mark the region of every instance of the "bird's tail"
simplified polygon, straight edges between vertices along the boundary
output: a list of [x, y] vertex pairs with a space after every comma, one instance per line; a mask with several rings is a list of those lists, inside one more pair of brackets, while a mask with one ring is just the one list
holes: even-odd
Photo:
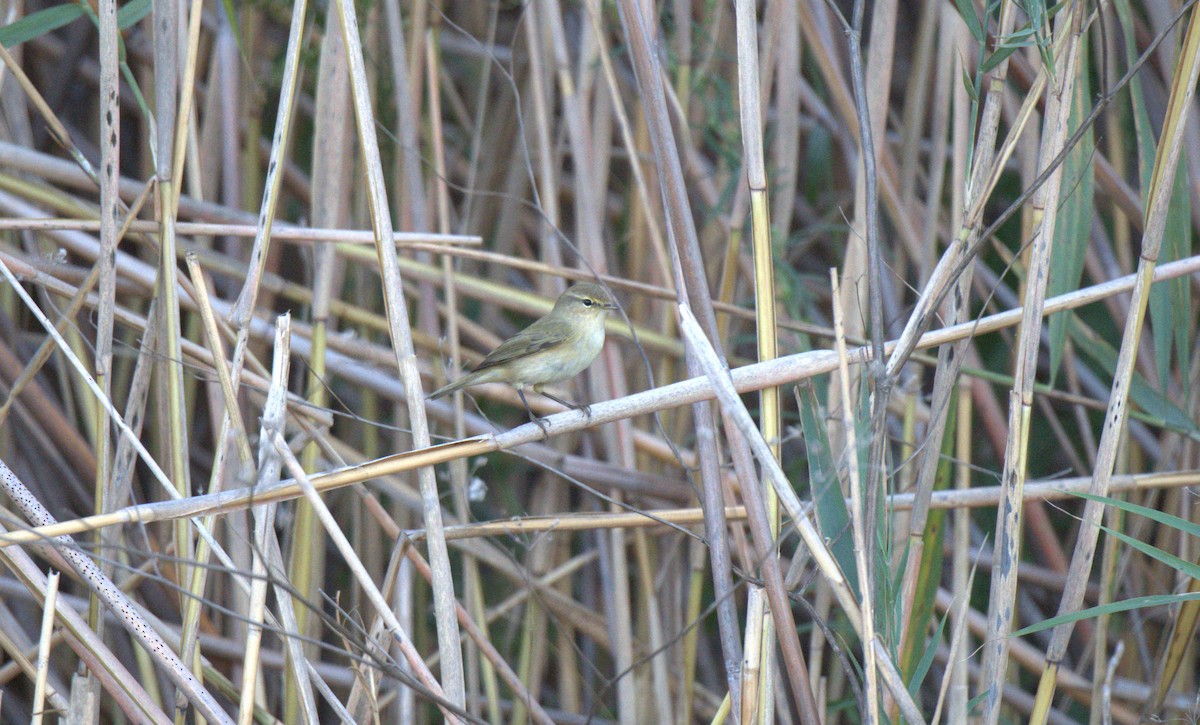
[[427, 396], [426, 400], [433, 400], [476, 383], [477, 373], [471, 373], [460, 378], [456, 381], [448, 384], [434, 391]]

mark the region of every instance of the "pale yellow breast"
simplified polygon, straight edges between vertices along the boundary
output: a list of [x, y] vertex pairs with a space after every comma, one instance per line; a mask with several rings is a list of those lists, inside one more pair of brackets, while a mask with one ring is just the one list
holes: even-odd
[[582, 330], [576, 341], [565, 349], [558, 349], [530, 356], [522, 363], [521, 370], [522, 383], [530, 384], [552, 384], [567, 380], [579, 374], [591, 364], [602, 349], [605, 337], [604, 325], [584, 325], [591, 330]]

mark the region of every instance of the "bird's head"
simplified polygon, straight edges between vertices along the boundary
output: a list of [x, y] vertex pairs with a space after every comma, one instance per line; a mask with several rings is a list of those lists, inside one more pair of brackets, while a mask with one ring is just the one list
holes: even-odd
[[555, 305], [555, 312], [578, 319], [585, 319], [602, 318], [607, 311], [618, 309], [608, 291], [600, 285], [587, 282], [581, 282], [570, 287], [560, 296]]

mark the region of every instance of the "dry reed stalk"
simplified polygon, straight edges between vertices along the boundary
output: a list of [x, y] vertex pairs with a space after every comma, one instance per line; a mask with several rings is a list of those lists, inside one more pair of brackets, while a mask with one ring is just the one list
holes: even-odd
[[[760, 77], [754, 7], [749, 2], [738, 2], [735, 7], [739, 82], [739, 105], [748, 190], [751, 202], [751, 216], [758, 360], [770, 360], [778, 357], [775, 292], [771, 223], [762, 134], [761, 101], [758, 90]], [[783, 589], [778, 564], [764, 560], [777, 556], [770, 545], [779, 532], [779, 509], [773, 490], [764, 484], [765, 512], [757, 512], [757, 492], [751, 494], [754, 537], [766, 571], [774, 628], [767, 622], [761, 627], [764, 639], [757, 648], [762, 658], [757, 670], [766, 675], [770, 684], [774, 671], [774, 635], [778, 629], [785, 666], [802, 721], [811, 722], [820, 719], [808, 681], [808, 672], [796, 629]], [[778, 460], [781, 456], [780, 394], [778, 388], [764, 388], [760, 394], [760, 430]], [[773, 687], [764, 690], [763, 722], [772, 721]], [[743, 713], [747, 712], [747, 702], [743, 700]]]
[[41, 725], [44, 713], [51, 651], [51, 644], [55, 618], [55, 610], [59, 587], [60, 573], [52, 572], [47, 578], [47, 587], [43, 595], [43, 613], [37, 661], [37, 670], [35, 678], [35, 691], [32, 705], [33, 713], [30, 725]]
[[[349, 161], [353, 158], [349, 125], [343, 122], [350, 110], [349, 90], [343, 80], [347, 73], [346, 53], [341, 34], [327, 32], [323, 37], [317, 74], [316, 116], [313, 120], [312, 219], [314, 226], [328, 228], [348, 227], [352, 186]], [[330, 392], [325, 382], [328, 371], [325, 352], [331, 332], [336, 336], [340, 317], [331, 313], [332, 301], [337, 298], [336, 288], [346, 269], [330, 241], [319, 241], [313, 248], [312, 319], [312, 353], [308, 359], [310, 369], [305, 397], [313, 406], [326, 407], [330, 402]], [[311, 506], [305, 502], [296, 504], [294, 532], [288, 565], [288, 580], [297, 591], [292, 605], [303, 613], [295, 625], [300, 637], [319, 635], [319, 622], [312, 612], [306, 612], [305, 602], [318, 599], [325, 561], [322, 530], [314, 519]], [[298, 715], [295, 683], [289, 679], [284, 685], [284, 721], [294, 720]], [[309, 443], [300, 457], [307, 472], [318, 468], [319, 444]], [[337, 9], [331, 6], [325, 10], [325, 25], [337, 24]], [[307, 657], [317, 657], [316, 647], [307, 646]], [[283, 239], [278, 228], [274, 234], [276, 240]]]
[[[449, 191], [447, 187], [446, 151], [442, 126], [440, 93], [430, 93], [429, 111], [434, 161], [434, 188], [438, 232], [448, 234], [451, 226]], [[489, 715], [494, 723], [499, 720], [499, 691], [495, 662], [477, 652], [476, 636], [466, 641], [467, 671], [473, 701], [477, 701], [479, 686], [476, 668], [481, 669]], [[445, 334], [449, 341], [450, 353], [449, 375], [456, 378], [462, 369], [457, 295], [452, 272], [452, 258], [442, 255], [441, 262], [447, 314]], [[475, 619], [473, 629], [486, 628], [484, 590], [478, 563], [468, 554], [462, 561], [465, 598]], [[466, 460], [453, 462], [450, 468], [456, 515], [463, 520], [469, 517], [467, 464]], [[415, 211], [422, 206], [424, 199], [415, 155], [405, 154], [405, 164], [412, 196], [409, 203]], [[436, 52], [437, 42], [427, 45], [426, 66], [429, 87], [436, 90], [441, 74], [440, 56]], [[459, 392], [454, 395], [453, 435], [461, 439], [466, 433], [462, 402], [464, 396]], [[410, 96], [403, 94], [406, 84], [397, 91], [397, 103], [404, 107], [399, 114], [401, 119], [415, 117], [416, 113], [409, 107]], [[422, 315], [422, 321], [428, 318], [428, 332], [436, 332], [436, 320], [433, 315]], [[433, 299], [433, 285], [425, 281], [421, 289], [422, 295]], [[424, 212], [415, 212], [414, 223], [418, 223]], [[403, 62], [397, 52], [396, 63]], [[522, 701], [533, 700], [526, 694]], [[397, 77], [407, 77], [402, 71]]]
[[[692, 348], [697, 351], [707, 376], [726, 414], [730, 416], [746, 438], [759, 464], [767, 475], [784, 508], [796, 527], [825, 580], [832, 589], [852, 625], [861, 636], [862, 614], [847, 581], [820, 535], [813, 524], [755, 426], [750, 415], [736, 394], [736, 388], [727, 368], [723, 368], [711, 347], [703, 344], [703, 334], [694, 318], [680, 305], [681, 329]], [[894, 677], [884, 676], [904, 715], [914, 722], [923, 722], [907, 690]], [[864, 647], [871, 647], [884, 675], [890, 664], [890, 655], [876, 647], [877, 640], [864, 640]], [[846, 355], [836, 356], [845, 361]]]
[[[874, 537], [868, 538], [868, 531], [874, 532], [874, 528], [866, 523], [876, 517], [874, 510], [869, 508], [859, 468], [860, 460], [855, 421], [854, 407], [849, 390], [849, 371], [845, 344], [843, 312], [841, 305], [837, 270], [831, 270], [831, 282], [836, 349], [838, 357], [840, 404], [845, 442], [846, 477], [850, 491], [855, 560], [858, 577], [861, 614], [860, 634], [863, 644], [863, 655], [866, 698], [861, 706], [864, 724], [873, 725], [880, 715], [880, 697], [874, 644], [876, 640], [874, 578], [871, 574], [875, 554]], [[873, 483], [868, 479], [867, 487]]]
[[[106, 605], [121, 617], [124, 625], [143, 647], [152, 652], [165, 673], [184, 695], [207, 719], [220, 723], [232, 723], [214, 698], [145, 621], [130, 598], [112, 583], [88, 557], [81, 552], [69, 537], [61, 537], [57, 543], [65, 565], [73, 568]], [[26, 517], [37, 524], [49, 524], [54, 520], [37, 498], [33, 496], [7, 465], [0, 461], [0, 480], [8, 496], [18, 503]], [[108, 666], [114, 668], [120, 665], [114, 660]], [[19, 551], [10, 557], [24, 556]]]
[[[161, 725], [171, 722], [161, 713], [150, 706], [153, 701], [136, 678], [131, 675], [80, 615], [60, 599], [56, 610], [59, 620], [67, 634], [66, 642], [99, 679], [106, 692], [111, 696], [121, 711], [134, 722]], [[18, 550], [0, 554], [6, 565], [30, 592], [39, 593], [46, 590], [46, 577], [26, 552]], [[59, 709], [69, 709], [69, 704], [61, 701], [63, 696], [56, 694]]]
[[[1006, 493], [998, 512], [995, 540], [995, 556], [1000, 565], [993, 573], [989, 610], [989, 630], [985, 646], [980, 687], [988, 693], [984, 703], [983, 718], [988, 725], [994, 725], [999, 717], [1002, 683], [1006, 677], [1008, 635], [1012, 628], [1016, 590], [1016, 573], [1022, 535], [1022, 491], [1028, 471], [1028, 449], [1033, 392], [1032, 388], [1040, 342], [1046, 288], [1049, 278], [1050, 253], [1058, 212], [1062, 166], [1052, 167], [1039, 164], [1039, 171], [1050, 170], [1050, 175], [1035, 201], [1039, 222], [1032, 245], [1029, 275], [1014, 376], [1015, 380], [1009, 399], [1009, 442], [1005, 454], [1002, 484]], [[1060, 81], [1050, 98], [1040, 159], [1049, 161], [1058, 156], [1066, 141], [1082, 32], [1084, 9], [1077, 4], [1068, 8], [1066, 19], [1060, 19], [1059, 34], [1067, 40], [1060, 69]]]
[[[102, 106], [100, 116], [101, 173], [99, 177], [100, 197], [100, 226], [99, 230], [101, 255], [94, 269], [99, 285], [99, 297], [94, 364], [97, 383], [102, 397], [111, 396], [113, 349], [114, 311], [116, 300], [116, 251], [123, 232], [118, 224], [121, 211], [117, 188], [120, 174], [120, 158], [121, 112], [119, 100], [117, 11], [115, 0], [105, 0], [97, 6], [100, 64], [99, 90]], [[113, 499], [116, 492], [111, 486], [114, 462], [111, 429], [106, 419], [101, 419], [96, 426], [95, 453], [97, 462], [95, 487], [96, 495], [96, 513], [104, 513], [118, 506]], [[113, 543], [110, 531], [98, 536], [101, 551]], [[102, 619], [96, 616], [91, 623], [98, 635], [103, 636]], [[113, 568], [102, 564], [102, 570], [111, 577], [114, 573]], [[88, 612], [93, 615], [100, 612], [94, 601]], [[85, 295], [81, 288], [78, 298], [81, 303]], [[88, 687], [97, 696], [99, 687]], [[63, 316], [62, 323], [73, 316]]]
[[343, 532], [315, 491], [299, 463], [275, 428], [265, 439], [271, 441], [276, 453], [296, 478], [330, 538], [344, 558], [356, 578], [385, 624], [389, 635], [395, 640], [420, 681], [438, 703], [448, 722], [460, 722], [461, 709], [446, 699], [441, 687], [424, 663], [393, 613], [391, 607], [371, 578]]
[[[392, 227], [383, 182], [368, 90], [364, 74], [362, 50], [354, 7], [350, 2], [340, 2], [339, 12], [350, 71], [358, 135], [368, 173], [368, 187], [372, 225], [375, 231], [391, 337], [399, 373], [404, 385], [413, 442], [418, 449], [428, 446], [430, 440], [423, 405], [423, 396], [408, 324], [407, 307], [403, 296], [394, 247], [382, 241], [392, 237]], [[429, 554], [434, 573], [434, 592], [439, 648], [443, 654], [442, 682], [450, 702], [460, 707], [465, 703], [462, 661], [458, 643], [458, 627], [453, 607], [454, 591], [445, 542], [440, 533], [442, 525], [436, 482], [431, 467], [417, 470], [424, 506], [425, 523], [430, 530]]]
[[[249, 725], [253, 716], [257, 698], [256, 693], [260, 667], [258, 656], [262, 640], [264, 613], [270, 581], [265, 559], [274, 535], [276, 505], [268, 504], [253, 509], [255, 523], [250, 597], [246, 614], [248, 631], [243, 658], [242, 678], [239, 702], [238, 725]], [[276, 341], [271, 390], [264, 412], [262, 427], [265, 432], [279, 424], [289, 363], [289, 342], [288, 317], [279, 318], [276, 327]], [[270, 446], [268, 437], [264, 435], [260, 440], [257, 474], [257, 485], [267, 485], [277, 479], [283, 465]], [[195, 627], [195, 619], [185, 623], [184, 637], [190, 627]]]
[[[1149, 298], [1149, 285], [1161, 250], [1172, 183], [1182, 148], [1183, 134], [1197, 79], [1200, 74], [1200, 14], [1193, 12], [1177, 66], [1163, 129], [1155, 160], [1153, 180], [1148, 191], [1145, 229], [1135, 285], [1130, 306], [1134, 313], [1128, 317], [1124, 328], [1090, 492], [1094, 495], [1107, 495], [1124, 427], [1130, 385]], [[1059, 614], [1077, 611], [1092, 566], [1103, 505], [1090, 500], [1085, 507], [1068, 578], [1068, 587], [1060, 604]], [[1070, 638], [1072, 626], [1068, 624], [1056, 628], [1047, 656], [1048, 666], [1041, 679], [1033, 722], [1042, 722], [1054, 692], [1056, 672]], [[1156, 677], [1156, 698], [1147, 705], [1147, 712], [1155, 710], [1166, 694], [1182, 655], [1181, 651], [1176, 657], [1166, 659]], [[1181, 631], [1183, 641], [1191, 640], [1193, 632]], [[1190, 603], [1183, 607], [1193, 612], [1200, 611]]]
[[[85, 517], [50, 528], [11, 533], [0, 536], [0, 547], [119, 523], [146, 522], [232, 510], [256, 502], [279, 500], [300, 495], [294, 484], [284, 483], [251, 494], [248, 489], [194, 497], [186, 501], [145, 504], [124, 509], [103, 517]], [[543, 437], [542, 429], [531, 423], [500, 434], [493, 433], [391, 456], [352, 468], [323, 474], [314, 483], [323, 491], [422, 466], [502, 450], [538, 441]], [[693, 379], [593, 405], [590, 418], [579, 411], [564, 412], [544, 419], [551, 436], [583, 429], [617, 419], [685, 405], [716, 395], [706, 379]], [[828, 351], [811, 351], [731, 370], [734, 387], [742, 393], [770, 385], [779, 385], [830, 372], [837, 364], [837, 356]], [[919, 347], [935, 347], [964, 337], [1018, 324], [1022, 310], [1016, 309], [929, 333], [920, 340]], [[1048, 299], [1045, 308], [1047, 314], [1073, 308], [1131, 289], [1135, 279], [1130, 276]], [[1156, 266], [1155, 280], [1162, 280], [1193, 273], [1200, 268], [1200, 256]], [[857, 364], [869, 358], [869, 350], [862, 348], [850, 353], [850, 362]], [[886, 346], [891, 352], [898, 342]]]
[[[424, 574], [407, 536], [423, 537], [417, 469], [445, 462], [444, 537], [462, 586], [451, 612], [462, 624], [464, 713], [519, 721], [539, 706], [554, 720], [846, 721], [845, 702], [865, 702], [863, 677], [836, 634], [848, 620], [804, 542], [774, 525], [738, 402], [722, 390], [722, 420], [694, 405], [717, 394], [681, 341], [668, 300], [687, 307], [739, 393], [809, 380], [821, 391], [836, 365], [826, 268], [845, 262], [846, 206], [863, 222], [867, 176], [852, 165], [872, 145], [883, 233], [872, 284], [888, 326], [907, 326], [877, 357], [860, 335], [846, 335], [846, 365], [884, 364], [898, 385], [890, 402], [877, 395], [871, 461], [895, 459], [886, 473], [902, 493], [878, 491], [883, 549], [870, 651], [888, 719], [904, 718], [887, 691], [920, 682], [918, 719], [964, 720], [985, 616], [962, 606], [973, 566], [994, 567], [968, 523], [1002, 498], [989, 470], [1012, 441], [995, 390], [1021, 385], [997, 367], [1026, 296], [1027, 256], [1010, 241], [1013, 218], [1065, 162], [1061, 199], [1087, 198], [1091, 225], [1056, 224], [1089, 244], [1079, 279], [1048, 291], [1045, 312], [1075, 310], [1065, 343], [1053, 331], [1037, 344], [1061, 375], [1033, 386], [1035, 436], [1021, 506], [1086, 491], [1107, 444], [1093, 428], [1108, 406], [1119, 351], [1108, 323], [1138, 316], [1128, 299], [1137, 231], [1145, 233], [1155, 130], [1179, 43], [1170, 29], [1192, 6], [1153, 0], [1120, 17], [1102, 7], [1083, 19], [1094, 50], [1080, 66], [1102, 89], [1081, 127], [1095, 123], [1106, 142], [1088, 155], [1097, 195], [1071, 181], [1081, 130], [1037, 166], [1038, 120], [1051, 77], [1061, 79], [1067, 35], [1051, 40], [1037, 3], [901, 5], [848, 55], [835, 5], [779, 0], [731, 7], [673, 0], [652, 13], [596, 3], [404, 5], [391, 0], [364, 17], [357, 137], [390, 129], [377, 154], [350, 152], [354, 123], [321, 90], [351, 92], [341, 63], [279, 88], [290, 12], [221, 8], [174, 31], [178, 79], [152, 77], [150, 23], [106, 17], [107, 69], [84, 49], [96, 39], [100, 14], [11, 48], [0, 154], [1, 259], [39, 303], [22, 308], [10, 281], [0, 292], [0, 376], [14, 383], [0, 411], [5, 462], [65, 509], [61, 524], [0, 534], [5, 561], [44, 535], [99, 528], [104, 554], [93, 559], [146, 609], [147, 620], [222, 703], [266, 718], [305, 719], [297, 682], [306, 679], [330, 720], [439, 718], [436, 701], [382, 650], [393, 641], [357, 585], [317, 561], [326, 530], [308, 536], [296, 482], [246, 490], [235, 469], [254, 442], [230, 423], [260, 407], [269, 387], [263, 354], [277, 309], [292, 308], [294, 363], [310, 365], [277, 424], [373, 583], [430, 668], [442, 663]], [[618, 291], [627, 320], [611, 319], [611, 341], [589, 380], [594, 415], [550, 414], [551, 442], [532, 426], [510, 427], [514, 393], [498, 385], [480, 389], [469, 411], [440, 401], [427, 410], [455, 440], [443, 446], [414, 445], [392, 410], [447, 349], [465, 365], [547, 305], [563, 281], [594, 276]], [[1155, 290], [1133, 362], [1109, 494], [1182, 515], [1196, 477], [1194, 348]], [[1187, 618], [1134, 611], [1082, 622], [1050, 721], [1134, 722], [1169, 678], [1150, 672], [1159, 642], [1187, 642]], [[751, 430], [766, 443], [844, 573], [856, 569], [849, 525], [822, 520], [818, 435], [827, 413], [798, 397], [805, 425], [763, 429], [778, 413], [751, 407]], [[98, 616], [117, 644], [89, 655], [67, 627], [52, 640], [80, 649], [101, 685], [100, 707], [161, 721], [157, 661]], [[1016, 576], [1020, 618], [1038, 622], [1063, 584], [1074, 504], [1026, 511], [1027, 556]], [[263, 668], [276, 714], [238, 696], [251, 572], [249, 507], [259, 502], [300, 518], [258, 549], [280, 605], [262, 609], [263, 643], [247, 669]], [[31, 632], [39, 594], [13, 580], [0, 586], [26, 605], [0, 608], [0, 645], [15, 658], [0, 670], [7, 708], [31, 706], [36, 676]], [[1162, 591], [1181, 576], [1109, 538], [1100, 594], [1116, 602]], [[1046, 666], [1048, 630], [1010, 645], [1022, 679], [1004, 683], [1002, 698], [1019, 719], [1039, 707], [1022, 685]], [[136, 457], [171, 439], [168, 380], [154, 385], [153, 369], [180, 368], [189, 446], [171, 460]], [[1187, 256], [1186, 189], [1200, 169], [1195, 157], [1179, 172], [1161, 262]], [[346, 229], [381, 208], [379, 187], [353, 181], [358, 158], [397, 180], [387, 193], [398, 233]], [[152, 156], [171, 168], [163, 196], [178, 207], [152, 221], [104, 216], [154, 190]], [[1113, 526], [1189, 560], [1192, 543], [1174, 530], [1122, 515]], [[180, 460], [210, 483], [203, 496], [147, 495]], [[97, 114], [105, 85], [119, 84], [120, 154], [106, 147]], [[253, 215], [273, 193], [272, 245], [254, 281], [245, 236], [265, 238]], [[178, 109], [157, 131], [138, 89], [168, 81]], [[233, 373], [220, 350], [238, 337], [224, 322], [239, 295], [254, 294]], [[397, 315], [395, 278], [380, 295], [377, 235], [394, 248], [407, 311]], [[329, 46], [343, 36], [336, 5], [300, 34]], [[406, 328], [419, 359], [414, 373], [397, 377], [396, 328]], [[201, 538], [175, 562], [171, 528], [193, 518]], [[261, 138], [272, 117], [292, 126], [294, 153]], [[946, 628], [932, 611], [939, 578], [956, 591]], [[161, 602], [193, 591], [176, 615], [188, 632], [163, 628]], [[744, 367], [771, 339], [776, 331], [782, 359]], [[1164, 267], [1184, 290], [1200, 259]], [[176, 259], [161, 258], [157, 230], [172, 223]], [[118, 655], [146, 690], [122, 690]], [[491, 486], [487, 498], [466, 500], [464, 482]], [[1112, 104], [1128, 84], [1140, 112]], [[750, 309], [751, 289], [781, 310]], [[67, 687], [51, 666], [52, 706]], [[1117, 636], [1129, 653], [1110, 677]], [[80, 609], [82, 599], [65, 591], [58, 608]], [[176, 286], [174, 303], [155, 297], [163, 282]], [[705, 484], [705, 509], [688, 483]], [[1161, 716], [1184, 703], [1168, 694]], [[955, 509], [953, 535], [939, 511]], [[104, 445], [109, 417], [121, 432]]]
[[[683, 173], [667, 114], [665, 95], [657, 56], [652, 52], [647, 18], [642, 8], [626, 0], [619, 5], [624, 34], [632, 52], [635, 72], [643, 97], [643, 110], [660, 173], [660, 186], [669, 234], [673, 277], [680, 309], [691, 307], [703, 322], [710, 341], [717, 342], [715, 319], [696, 232], [683, 182]], [[725, 522], [722, 515], [724, 508], [717, 458], [713, 411], [708, 403], [698, 402], [692, 407], [706, 516], [706, 531], [711, 557], [721, 648], [734, 712], [740, 711], [740, 689], [736, 670], [741, 658], [738, 617], [732, 594], [733, 590]], [[748, 458], [736, 435], [730, 439], [736, 460]], [[698, 372], [694, 352], [688, 355], [689, 372]], [[752, 478], [742, 482], [749, 486]]]

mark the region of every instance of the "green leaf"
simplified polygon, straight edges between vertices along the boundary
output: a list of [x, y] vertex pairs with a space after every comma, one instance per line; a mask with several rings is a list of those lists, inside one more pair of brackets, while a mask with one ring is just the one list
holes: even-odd
[[1111, 529], [1105, 526], [1100, 526], [1102, 530], [1133, 548], [1154, 559], [1194, 579], [1200, 580], [1200, 566], [1176, 556], [1126, 534]]
[[135, 25], [147, 16], [152, 8], [152, 4], [151, 0], [132, 0], [118, 10], [117, 18], [118, 26], [121, 30], [126, 30]]
[[999, 40], [996, 47], [1013, 49], [1023, 47], [1030, 47], [1038, 44], [1039, 40], [1036, 29], [1032, 27], [1025, 27]]
[[965, 88], [972, 101], [977, 103], [979, 99], [978, 92], [970, 75], [966, 69], [966, 64], [965, 62], [961, 64], [962, 69], [962, 77]]
[[[1196, 440], [1200, 440], [1200, 429], [1194, 420], [1169, 397], [1149, 384], [1140, 373], [1134, 372], [1130, 385], [1129, 394], [1130, 400], [1157, 424], [1188, 436]], [[1116, 367], [1117, 353], [1110, 345], [1100, 339], [1091, 331], [1085, 328], [1072, 318], [1069, 328], [1071, 338], [1079, 349], [1100, 365], [1105, 374], [1111, 379]]]
[[910, 695], [916, 698], [923, 682], [934, 660], [948, 620], [948, 611], [940, 620], [936, 631], [931, 638], [907, 685]]
[[[1170, 379], [1173, 348], [1184, 371], [1190, 344], [1190, 330], [1195, 321], [1191, 314], [1190, 280], [1186, 277], [1153, 284], [1150, 292], [1149, 311], [1160, 387], [1165, 395]], [[1158, 263], [1163, 264], [1181, 259], [1190, 255], [1192, 246], [1191, 209], [1185, 146], [1181, 152], [1172, 190]], [[1181, 376], [1185, 383], [1188, 375]], [[1182, 397], [1186, 400], [1186, 389]]]
[[819, 405], [810, 383], [803, 383], [799, 387], [801, 425], [806, 445], [811, 487], [818, 527], [822, 535], [829, 543], [830, 549], [855, 593], [859, 596], [853, 537], [844, 494], [839, 483], [828, 437]]
[[1175, 529], [1182, 533], [1193, 537], [1200, 538], [1200, 525], [1189, 520], [1166, 513], [1162, 511], [1118, 499], [1096, 495], [1084, 492], [1079, 492], [1074, 495], [1111, 506], [1132, 514], [1139, 515]]
[[985, 690], [971, 699], [967, 705], [967, 710], [969, 713], [974, 711], [988, 696], [988, 691]]
[[[1062, 188], [1063, 192], [1058, 214], [1051, 254], [1051, 267], [1047, 296], [1055, 296], [1075, 290], [1079, 286], [1089, 245], [1094, 207], [1094, 136], [1090, 127], [1080, 141], [1068, 155], [1063, 165]], [[1069, 311], [1050, 316], [1049, 324], [1050, 385], [1061, 363], [1065, 343], [1068, 321], [1074, 313]], [[1069, 124], [1071, 134], [1076, 131], [1089, 114], [1090, 94], [1089, 72], [1085, 64], [1081, 64], [1075, 86]], [[1088, 58], [1085, 35], [1080, 50], [1080, 58]]]
[[[911, 683], [919, 683], [924, 674], [920, 673], [926, 652], [921, 661], [917, 661], [918, 645], [924, 641], [928, 622], [933, 615], [934, 602], [942, 571], [946, 509], [933, 509], [928, 512], [923, 537], [923, 555], [920, 561], [911, 612], [906, 623], [907, 630], [906, 647], [900, 654], [900, 664], [902, 675]], [[955, 431], [957, 423], [957, 403], [958, 393], [956, 389], [949, 398], [940, 456], [932, 487], [936, 491], [949, 489], [953, 480], [954, 466]], [[929, 646], [936, 649], [935, 638]]]
[[26, 16], [0, 29], [0, 43], [9, 48], [49, 33], [70, 23], [83, 16], [85, 7], [78, 3], [64, 3], [64, 4], [52, 6]]
[[988, 73], [1010, 56], [1021, 46], [1003, 46], [987, 58], [981, 66], [980, 72], [984, 74]]
[[1044, 3], [1031, 3], [1024, 9], [1032, 20], [1019, 29], [998, 40], [996, 44], [997, 50], [981, 64], [980, 72], [986, 74], [1012, 55], [1018, 48], [1035, 46], [1039, 47], [1039, 54], [1050, 75], [1053, 76], [1054, 62], [1051, 50], [1052, 43], [1048, 28], [1049, 21], [1067, 4], [1065, 0], [1047, 10]]
[[[1157, 283], [1150, 290], [1149, 311], [1159, 377], [1164, 391], [1169, 379], [1172, 346], [1184, 364], [1190, 347], [1190, 329], [1194, 321], [1190, 315], [1191, 298], [1189, 280], [1183, 279]], [[1190, 196], [1188, 192], [1185, 157], [1181, 156], [1170, 200], [1159, 264], [1190, 256], [1192, 245]], [[1155, 132], [1148, 116], [1139, 77], [1135, 75], [1129, 84], [1130, 99], [1137, 141], [1139, 178], [1143, 192], [1143, 207], [1148, 203], [1145, 197], [1152, 184], [1156, 154]], [[1133, 33], [1132, 12], [1128, 0], [1118, 0], [1115, 4], [1123, 30], [1126, 50], [1130, 58], [1136, 57], [1136, 40]], [[1182, 377], [1183, 399], [1187, 398], [1187, 375]]]
[[976, 12], [972, 0], [955, 0], [956, 5], [959, 13], [962, 17], [967, 26], [968, 30], [977, 43], [983, 44], [986, 38], [985, 33]]
[[1015, 632], [1011, 636], [1020, 637], [1053, 628], [1061, 624], [1072, 623], [1103, 615], [1109, 615], [1142, 608], [1173, 605], [1189, 601], [1200, 601], [1200, 592], [1194, 593], [1159, 595], [1141, 597], [1107, 604], [1047, 619]]

